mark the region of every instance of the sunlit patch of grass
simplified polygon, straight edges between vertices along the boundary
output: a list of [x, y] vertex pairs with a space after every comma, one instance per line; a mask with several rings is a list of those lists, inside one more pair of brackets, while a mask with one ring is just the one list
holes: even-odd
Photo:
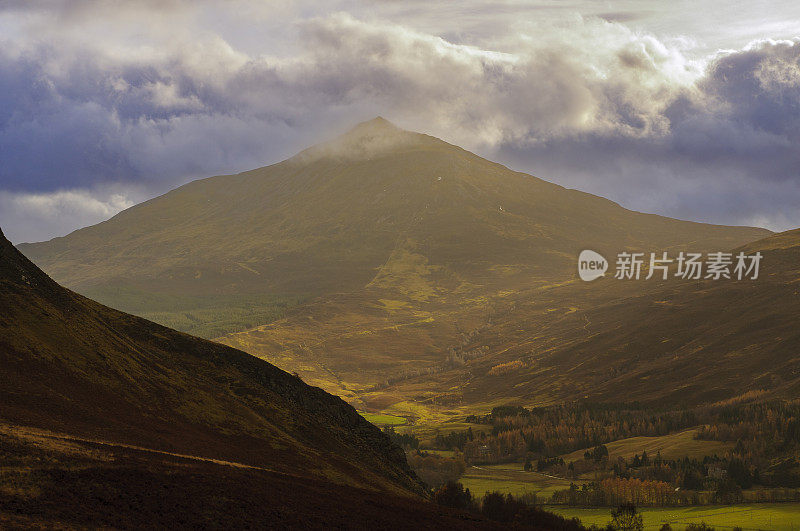
[[[649, 455], [654, 456], [659, 452], [666, 459], [679, 459], [685, 457], [701, 459], [705, 456], [716, 455], [723, 455], [735, 445], [733, 443], [707, 440], [698, 440], [694, 438], [698, 429], [692, 429], [657, 437], [633, 437], [612, 442], [605, 445], [609, 451], [609, 456], [611, 460], [621, 457], [629, 459], [637, 454], [641, 455], [645, 450]], [[584, 449], [563, 456], [565, 462], [583, 459]]]
[[387, 413], [401, 416], [414, 418], [415, 424], [420, 425], [435, 424], [439, 424], [449, 420], [449, 416], [438, 412], [437, 408], [417, 402], [411, 401], [404, 401], [394, 404], [385, 410]]
[[504, 276], [509, 276], [521, 273], [525, 270], [525, 266], [519, 265], [499, 264], [501, 265], [491, 266], [490, 270]]
[[[425, 301], [434, 298], [439, 292], [430, 276], [442, 268], [429, 265], [427, 258], [406, 248], [399, 248], [394, 250], [389, 258], [372, 281], [368, 287], [377, 288], [391, 288], [416, 301]], [[413, 245], [410, 241], [408, 245]]]
[[535, 472], [524, 472], [522, 463], [510, 463], [498, 465], [480, 465], [469, 467], [459, 481], [475, 495], [481, 496], [487, 492], [492, 492], [496, 491], [520, 496], [524, 494], [535, 494], [539, 497], [547, 499], [557, 490], [569, 488], [570, 480], [554, 478]]
[[393, 311], [410, 308], [410, 303], [405, 301], [394, 300], [388, 299], [379, 299], [378, 302], [380, 302], [387, 311]]
[[403, 417], [393, 415], [378, 413], [372, 413], [359, 411], [359, 414], [371, 423], [380, 426], [399, 426], [407, 423], [407, 420]]
[[[692, 523], [704, 523], [712, 527], [725, 528], [739, 527], [747, 529], [778, 530], [798, 529], [800, 518], [800, 504], [792, 503], [768, 504], [745, 504], [729, 506], [702, 506], [686, 507], [640, 508], [645, 528], [655, 529], [668, 522], [675, 530]], [[611, 520], [610, 508], [575, 508], [563, 506], [547, 506], [546, 509], [569, 518], [576, 517], [585, 525], [594, 525], [603, 526]]]

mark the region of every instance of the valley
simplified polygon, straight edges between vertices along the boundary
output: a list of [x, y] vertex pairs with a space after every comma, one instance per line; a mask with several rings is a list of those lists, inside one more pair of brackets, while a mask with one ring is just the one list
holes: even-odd
[[526, 0], [522, 1], [0, 0], [0, 531], [278, 530], [409, 531], [800, 531], [800, 2]]
[[[147, 351], [168, 340], [220, 356], [254, 356], [283, 370], [276, 393], [332, 393], [356, 408], [342, 417], [337, 405], [309, 409], [308, 423], [290, 424], [304, 435], [286, 435], [282, 426], [293, 416], [279, 406], [269, 417], [251, 408], [264, 401], [249, 382], [252, 362], [239, 357], [237, 369], [204, 373], [198, 382], [160, 360], [165, 375], [146, 384], [157, 390], [179, 380], [191, 400], [167, 389], [165, 401], [177, 415], [162, 420], [206, 424], [250, 438], [276, 437], [270, 458], [244, 459], [252, 453], [227, 446], [214, 459], [259, 466], [279, 460], [286, 468], [274, 473], [307, 468], [317, 476], [359, 488], [424, 493], [456, 480], [479, 500], [489, 491], [513, 494], [514, 498], [600, 523], [601, 507], [635, 502], [654, 522], [665, 508], [702, 507], [717, 516], [719, 504], [785, 503], [789, 513], [800, 499], [798, 404], [800, 393], [799, 337], [794, 318], [799, 313], [800, 233], [694, 223], [630, 211], [610, 201], [518, 173], [435, 138], [403, 130], [378, 117], [281, 163], [244, 173], [196, 181], [61, 239], [18, 246], [49, 274], [72, 289], [117, 308], [214, 340], [209, 344], [120, 314], [74, 295], [69, 304], [88, 309], [116, 330], [139, 337]], [[609, 257], [621, 252], [742, 251], [764, 255], [759, 280], [617, 280], [611, 274], [588, 283], [577, 279], [577, 256], [585, 248]], [[346, 434], [354, 430], [381, 447], [375, 461], [359, 460]], [[316, 428], [328, 422], [343, 446], [319, 451], [330, 439]], [[364, 419], [381, 428], [395, 446], [372, 439]], [[162, 435], [147, 442], [176, 440], [177, 431], [165, 423]], [[14, 343], [50, 335], [37, 329]], [[203, 445], [176, 453], [201, 457]], [[272, 420], [267, 433], [253, 415]], [[298, 397], [287, 407], [313, 403]], [[202, 443], [221, 450], [222, 439]], [[111, 375], [108, 384], [117, 387], [120, 376]], [[751, 506], [757, 515], [770, 505]]]

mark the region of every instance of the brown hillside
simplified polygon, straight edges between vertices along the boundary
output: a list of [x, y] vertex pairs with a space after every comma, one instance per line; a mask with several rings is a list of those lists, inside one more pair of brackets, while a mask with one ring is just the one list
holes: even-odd
[[237, 462], [306, 477], [319, 477], [360, 487], [410, 495], [422, 492], [422, 487], [408, 467], [403, 452], [341, 400], [307, 384], [269, 364], [235, 349], [192, 337], [110, 309], [60, 287], [0, 236], [0, 301], [4, 311], [0, 319], [0, 404], [0, 422], [37, 427], [87, 438]]

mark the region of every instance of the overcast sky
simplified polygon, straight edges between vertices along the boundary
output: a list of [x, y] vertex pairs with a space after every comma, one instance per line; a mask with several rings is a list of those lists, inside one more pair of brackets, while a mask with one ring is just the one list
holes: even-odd
[[706, 222], [760, 225], [777, 231], [800, 226], [800, 1], [564, 1], [450, 2], [389, 0], [366, 2], [123, 0], [0, 0], [0, 226], [13, 242], [44, 240], [108, 218], [122, 209], [195, 178], [246, 170], [278, 161], [378, 114], [405, 128], [429, 133], [541, 178], [608, 197], [629, 208]]

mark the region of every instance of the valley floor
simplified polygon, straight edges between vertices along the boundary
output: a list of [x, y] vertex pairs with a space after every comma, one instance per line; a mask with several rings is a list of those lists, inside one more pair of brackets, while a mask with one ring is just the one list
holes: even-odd
[[[682, 529], [686, 524], [703, 522], [719, 529], [739, 527], [745, 530], [800, 530], [800, 503], [765, 503], [720, 506], [668, 507], [644, 507], [639, 509], [644, 518], [645, 529], [658, 529], [667, 522], [675, 529]], [[535, 494], [539, 499], [548, 498], [557, 490], [569, 488], [571, 480], [553, 477], [542, 473], [522, 471], [520, 462], [511, 464], [473, 466], [469, 467], [459, 481], [473, 493], [479, 496], [488, 491], [497, 491], [521, 497], [527, 494]], [[586, 526], [596, 525], [602, 527], [611, 520], [610, 508], [583, 508], [549, 505], [544, 509], [569, 518], [578, 518]], [[580, 485], [581, 480], [574, 480]]]
[[[462, 463], [460, 475], [454, 476], [479, 502], [486, 492], [499, 492], [529, 503], [544, 504], [545, 509], [568, 518], [578, 518], [583, 525], [603, 527], [611, 521], [611, 507], [585, 507], [553, 504], [560, 503], [553, 495], [559, 490], [562, 494], [574, 484], [578, 487], [609, 477], [590, 468], [584, 472], [568, 470], [563, 464], [588, 462], [585, 453], [593, 448], [585, 448], [561, 454], [553, 459], [563, 460], [558, 472], [551, 471], [549, 466], [537, 472], [535, 458], [531, 464], [533, 469], [525, 470], [525, 461], [498, 462], [487, 455], [488, 463], [465, 452], [464, 441], [452, 436], [470, 432], [470, 437], [489, 443], [493, 428], [487, 417], [478, 416], [467, 422], [463, 416], [454, 416], [443, 422], [431, 411], [408, 419], [406, 424], [395, 422], [391, 430], [405, 437], [414, 436], [423, 457], [414, 459], [417, 450], [409, 450], [411, 464], [433, 469], [435, 459], [439, 459], [438, 468], [446, 470], [446, 460]], [[771, 488], [756, 484], [741, 491], [741, 496], [729, 505], [719, 505], [720, 501], [706, 501], [701, 505], [655, 507], [643, 506], [638, 509], [644, 517], [645, 529], [659, 529], [668, 522], [676, 531], [690, 524], [705, 524], [720, 529], [800, 530], [800, 505], [795, 488]], [[731, 455], [737, 445], [731, 441], [709, 440], [701, 437], [703, 426], [693, 426], [657, 436], [638, 436], [623, 438], [604, 444], [610, 462], [630, 463], [644, 454], [677, 461], [688, 459], [712, 463], [720, 456]], [[511, 416], [495, 423], [494, 427], [502, 428]], [[461, 451], [457, 448], [445, 449], [450, 445], [460, 445]], [[424, 480], [425, 470], [416, 470]], [[373, 423], [381, 416], [372, 415]], [[391, 413], [400, 413], [396, 407]]]
[[[800, 503], [777, 503], [775, 504], [747, 504], [727, 506], [644, 508], [640, 510], [644, 521], [645, 529], [658, 529], [668, 522], [675, 530], [687, 525], [704, 523], [718, 529], [730, 529], [737, 527], [747, 530], [778, 530], [783, 531], [800, 529]], [[556, 506], [547, 506], [548, 510], [569, 518], [578, 517], [584, 525], [592, 525], [603, 526], [611, 520], [610, 510], [606, 508], [575, 508]]]

